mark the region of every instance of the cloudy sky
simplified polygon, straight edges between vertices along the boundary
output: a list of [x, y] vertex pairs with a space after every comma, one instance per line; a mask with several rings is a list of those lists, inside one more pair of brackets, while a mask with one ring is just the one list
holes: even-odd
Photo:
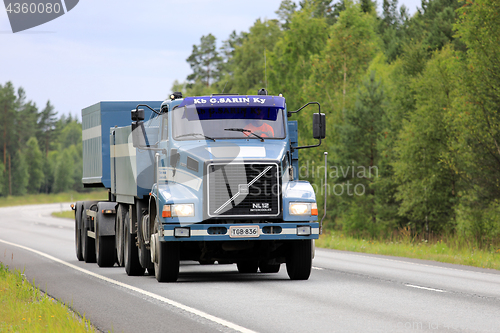
[[[28, 99], [33, 100], [41, 110], [49, 98], [60, 114], [71, 114], [80, 118], [80, 110], [99, 101], [108, 100], [162, 100], [167, 97], [174, 80], [183, 81], [191, 70], [185, 60], [191, 53], [193, 44], [198, 44], [201, 36], [210, 33], [216, 36], [219, 43], [227, 38], [232, 31], [247, 31], [257, 18], [266, 19], [277, 18], [275, 12], [279, 7], [281, 0], [194, 0], [170, 1], [146, 0], [142, 1], [122, 0], [81, 0], [73, 10], [50, 22], [31, 29], [13, 34], [4, 8], [0, 8], [0, 85], [10, 80], [16, 88], [22, 86], [26, 91]], [[399, 4], [405, 4], [413, 15], [421, 0], [400, 0]]]

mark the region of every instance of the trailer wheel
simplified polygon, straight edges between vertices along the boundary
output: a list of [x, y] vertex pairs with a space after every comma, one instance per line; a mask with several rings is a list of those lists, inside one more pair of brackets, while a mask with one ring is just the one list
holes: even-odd
[[87, 233], [88, 229], [85, 225], [85, 221], [87, 221], [88, 217], [86, 211], [87, 208], [85, 204], [82, 211], [81, 238], [82, 252], [83, 258], [86, 263], [96, 263], [95, 245], [95, 241], [93, 238], [89, 237]]
[[280, 269], [280, 265], [279, 263], [275, 263], [268, 260], [264, 260], [259, 262], [259, 268], [260, 272], [265, 273], [278, 273]]
[[177, 281], [179, 273], [179, 263], [180, 259], [179, 252], [179, 242], [163, 242], [157, 241], [156, 248], [157, 252], [156, 261], [154, 265], [155, 276], [158, 282], [173, 282]]
[[144, 275], [145, 270], [140, 264], [138, 254], [138, 249], [136, 245], [136, 235], [131, 233], [129, 229], [129, 215], [128, 211], [125, 215], [124, 224], [124, 262], [125, 268], [127, 275], [132, 276], [137, 276]]
[[290, 252], [286, 259], [286, 264], [287, 272], [291, 280], [307, 280], [310, 276], [312, 265], [312, 240], [302, 240], [298, 241], [294, 241], [291, 245]]
[[99, 267], [110, 267], [114, 266], [115, 260], [115, 240], [114, 236], [101, 236], [99, 233], [99, 225], [100, 224], [96, 223], [96, 241], [95, 239], [96, 247], [96, 260]]
[[124, 227], [123, 229], [124, 223], [124, 207], [122, 204], [118, 204], [116, 219], [115, 232], [116, 236], [116, 246], [117, 260], [118, 266], [123, 267], [124, 265]]
[[78, 208], [79, 206], [77, 202], [77, 206], [75, 212], [75, 247], [77, 259], [80, 261], [83, 261], [82, 247], [81, 242], [81, 208]]
[[256, 260], [249, 260], [245, 261], [241, 261], [237, 262], [237, 266], [239, 273], [256, 273], [258, 269], [259, 265], [259, 262]]

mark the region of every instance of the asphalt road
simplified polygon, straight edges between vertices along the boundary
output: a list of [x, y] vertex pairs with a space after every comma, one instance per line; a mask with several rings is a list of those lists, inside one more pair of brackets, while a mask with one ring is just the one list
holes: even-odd
[[500, 272], [490, 270], [418, 260], [317, 249], [309, 281], [289, 281], [284, 265], [278, 274], [239, 274], [235, 265], [219, 265], [203, 266], [189, 262], [181, 263], [179, 282], [159, 285], [153, 276], [128, 277], [123, 267], [100, 268], [95, 264], [86, 264], [76, 259], [74, 248], [74, 221], [49, 217], [51, 212], [69, 208], [68, 204], [46, 205], [0, 208], [0, 261], [12, 268], [24, 270], [26, 276], [48, 294], [64, 302], [90, 320], [101, 331], [123, 332], [321, 332], [500, 332]]

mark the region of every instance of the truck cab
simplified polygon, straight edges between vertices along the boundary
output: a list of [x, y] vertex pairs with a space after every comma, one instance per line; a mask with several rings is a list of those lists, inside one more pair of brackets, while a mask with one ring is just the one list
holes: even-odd
[[[277, 273], [284, 262], [290, 279], [308, 279], [311, 270], [314, 246], [313, 242], [319, 235], [318, 211], [314, 190], [309, 183], [298, 179], [298, 149], [318, 146], [324, 136], [325, 119], [321, 111], [313, 117], [314, 137], [320, 141], [318, 145], [299, 147], [297, 121], [287, 119], [296, 111], [288, 112], [285, 97], [268, 95], [261, 90], [258, 95], [214, 95], [183, 98], [180, 93], [174, 93], [159, 106], [139, 105], [131, 112], [132, 125], [110, 128], [111, 169], [110, 201], [116, 202], [118, 209], [115, 225], [116, 254], [125, 253], [123, 260], [129, 275], [142, 274], [146, 268], [161, 282], [170, 282], [178, 280], [180, 260], [193, 260], [205, 264], [236, 264], [240, 273]], [[133, 240], [130, 235], [135, 236], [137, 249], [127, 249]]]

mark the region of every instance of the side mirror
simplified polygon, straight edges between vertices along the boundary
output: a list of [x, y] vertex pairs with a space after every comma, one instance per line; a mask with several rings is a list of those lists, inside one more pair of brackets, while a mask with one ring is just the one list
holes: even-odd
[[314, 139], [324, 139], [326, 136], [326, 118], [324, 113], [314, 113], [313, 116], [313, 135]]
[[134, 121], [143, 121], [145, 117], [144, 114], [144, 109], [135, 109], [131, 110], [131, 120]]

